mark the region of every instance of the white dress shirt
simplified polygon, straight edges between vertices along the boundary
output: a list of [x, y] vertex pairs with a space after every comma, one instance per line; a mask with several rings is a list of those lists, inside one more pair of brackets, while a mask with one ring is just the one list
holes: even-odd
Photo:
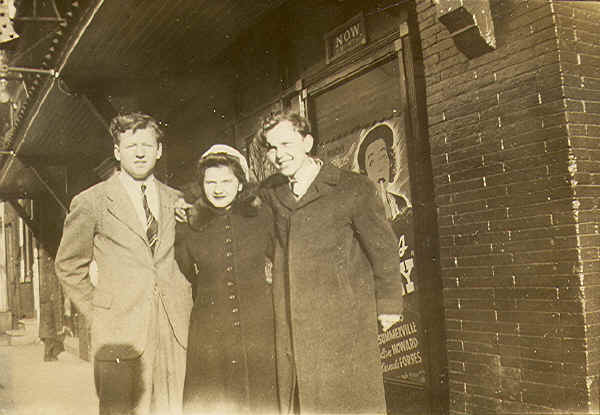
[[308, 189], [319, 173], [323, 163], [321, 160], [310, 157], [309, 156], [296, 173], [293, 178], [290, 178], [290, 187], [295, 198], [298, 200], [304, 196], [308, 190]]
[[158, 191], [154, 176], [152, 175], [143, 181], [138, 181], [134, 179], [122, 170], [119, 174], [119, 178], [124, 186], [135, 208], [137, 214], [143, 224], [146, 224], [146, 216], [143, 205], [143, 194], [141, 188], [142, 183], [146, 185], [146, 194], [150, 210], [157, 221], [160, 221], [159, 214], [160, 212], [159, 205], [160, 207]]

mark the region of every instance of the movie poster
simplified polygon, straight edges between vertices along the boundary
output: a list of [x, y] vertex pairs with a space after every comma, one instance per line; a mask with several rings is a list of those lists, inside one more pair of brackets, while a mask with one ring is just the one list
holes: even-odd
[[424, 354], [421, 350], [422, 338], [417, 291], [415, 286], [416, 274], [414, 267], [414, 235], [406, 137], [403, 117], [396, 117], [391, 119], [379, 122], [319, 146], [319, 157], [341, 168], [345, 168], [369, 177], [377, 187], [387, 217], [390, 221], [398, 239], [398, 258], [403, 282], [405, 310], [401, 321], [384, 333], [380, 333], [378, 337], [383, 371], [385, 378], [420, 384], [426, 383]]

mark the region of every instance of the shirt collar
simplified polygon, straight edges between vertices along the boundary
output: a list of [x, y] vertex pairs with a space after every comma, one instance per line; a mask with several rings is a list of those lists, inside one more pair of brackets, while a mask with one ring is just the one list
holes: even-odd
[[294, 176], [289, 180], [291, 181], [308, 184], [312, 183], [318, 174], [323, 164], [321, 160], [308, 157], [301, 166]]
[[119, 178], [123, 184], [129, 191], [133, 191], [141, 194], [141, 185], [144, 184], [146, 185], [146, 192], [155, 192], [156, 187], [154, 175], [151, 175], [142, 181], [136, 180], [124, 171], [119, 171]]

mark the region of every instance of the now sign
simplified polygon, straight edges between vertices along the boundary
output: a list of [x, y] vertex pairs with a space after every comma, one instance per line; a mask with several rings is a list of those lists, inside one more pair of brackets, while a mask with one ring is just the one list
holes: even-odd
[[356, 48], [367, 43], [367, 39], [363, 13], [355, 16], [340, 26], [329, 32], [325, 35], [326, 51], [326, 59], [328, 63]]

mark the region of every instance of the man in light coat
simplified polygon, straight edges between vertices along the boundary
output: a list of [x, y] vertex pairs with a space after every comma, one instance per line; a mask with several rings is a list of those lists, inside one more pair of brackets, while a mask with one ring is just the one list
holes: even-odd
[[[99, 400], [100, 414], [179, 414], [181, 410], [189, 313], [191, 308], [191, 288], [174, 261], [175, 206], [180, 193], [155, 179], [153, 174], [156, 163], [162, 153], [162, 132], [155, 120], [144, 114], [132, 113], [115, 117], [111, 123], [110, 130], [114, 143], [114, 155], [120, 165], [120, 172], [77, 195], [73, 200], [64, 225], [63, 234], [55, 263], [56, 272], [67, 295], [91, 323], [95, 382]], [[98, 277], [96, 286], [90, 280], [89, 270], [92, 260], [96, 261]]]
[[278, 382], [283, 413], [322, 414], [385, 414], [386, 410], [381, 366], [377, 341], [377, 321], [386, 330], [399, 320], [403, 309], [401, 276], [396, 251], [397, 241], [373, 185], [367, 177], [327, 165], [309, 155], [315, 144], [307, 120], [295, 113], [279, 114], [264, 119], [258, 138], [267, 151], [266, 156], [280, 172], [263, 182], [263, 196], [273, 210], [279, 251], [275, 256], [273, 281], [278, 367]]

